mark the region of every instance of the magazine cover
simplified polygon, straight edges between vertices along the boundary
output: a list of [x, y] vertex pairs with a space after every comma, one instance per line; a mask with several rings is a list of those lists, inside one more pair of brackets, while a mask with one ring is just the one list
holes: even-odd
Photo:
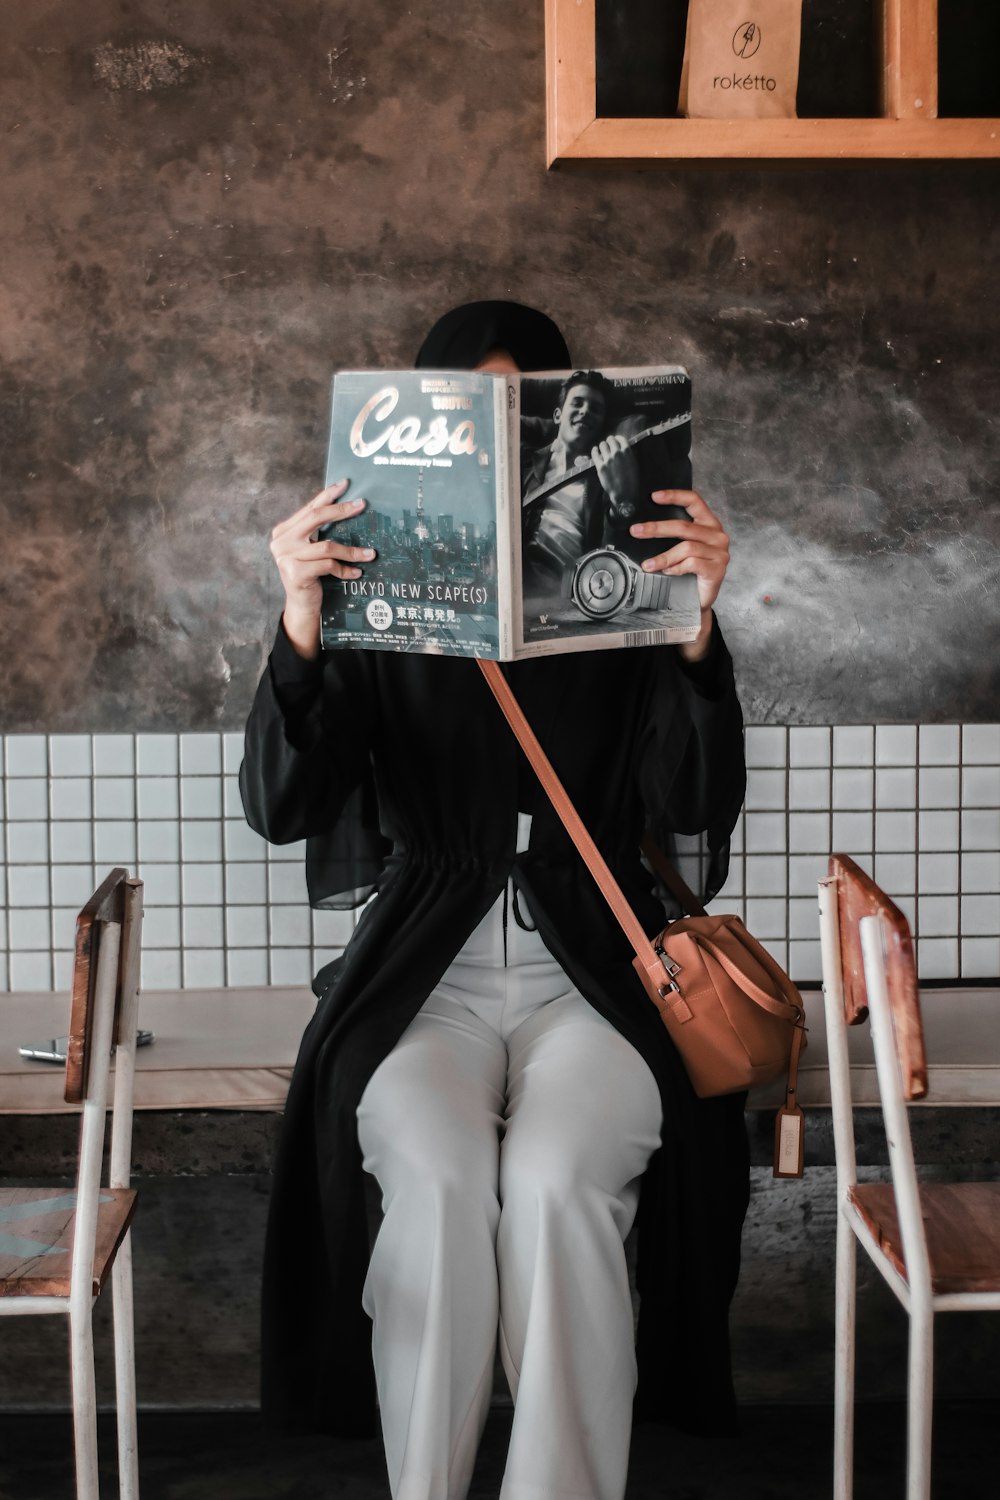
[[645, 370], [578, 371], [571, 374], [522, 375], [511, 382], [512, 426], [519, 441], [521, 518], [519, 555], [514, 558], [514, 575], [521, 583], [519, 655], [623, 645], [671, 643], [696, 637], [700, 616], [696, 580], [690, 575], [672, 579], [640, 569], [643, 559], [664, 551], [664, 541], [634, 539], [629, 528], [633, 523], [688, 513], [654, 504], [649, 495], [654, 489], [691, 487], [690, 443], [691, 383], [680, 366]]
[[347, 475], [351, 480], [351, 494], [367, 500], [366, 510], [337, 528], [338, 539], [376, 549], [376, 558], [356, 580], [323, 579], [322, 646], [350, 646], [497, 658], [500, 648], [497, 539], [498, 497], [505, 481], [494, 435], [505, 431], [505, 383], [492, 376], [460, 372], [375, 372], [344, 372], [335, 377], [325, 483]]
[[352, 494], [366, 500], [366, 510], [335, 528], [339, 540], [376, 551], [358, 579], [323, 579], [322, 646], [428, 652], [506, 660], [578, 650], [674, 643], [695, 638], [700, 620], [696, 579], [644, 572], [640, 564], [670, 543], [633, 538], [631, 525], [671, 514], [650, 499], [656, 488], [690, 489], [690, 380], [680, 367], [503, 375], [448, 371], [340, 372], [334, 382], [326, 483], [349, 476]]

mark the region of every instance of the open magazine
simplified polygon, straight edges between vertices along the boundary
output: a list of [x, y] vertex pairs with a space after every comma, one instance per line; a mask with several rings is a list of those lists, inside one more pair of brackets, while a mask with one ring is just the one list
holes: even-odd
[[695, 576], [670, 577], [641, 570], [642, 559], [661, 553], [670, 542], [633, 538], [631, 524], [684, 512], [652, 503], [652, 490], [691, 487], [690, 446], [691, 385], [683, 368], [667, 367], [498, 375], [476, 372], [342, 372], [334, 378], [326, 483], [350, 477], [352, 495], [366, 499], [366, 510], [335, 528], [337, 539], [377, 551], [357, 580], [324, 579], [322, 642], [325, 649], [347, 646], [512, 660], [571, 651], [683, 642], [696, 637], [700, 616]]

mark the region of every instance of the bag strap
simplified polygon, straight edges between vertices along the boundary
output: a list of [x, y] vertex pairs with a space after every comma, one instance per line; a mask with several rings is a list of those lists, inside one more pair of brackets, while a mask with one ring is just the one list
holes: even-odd
[[641, 849], [651, 866], [680, 904], [682, 911], [689, 915], [703, 916], [707, 914], [698, 898], [686, 883], [680, 873], [667, 857], [647, 831], [641, 842]]
[[551, 765], [521, 709], [497, 662], [478, 659], [478, 664], [503, 713], [574, 844], [590, 871], [640, 961], [656, 987], [662, 986], [666, 977], [663, 962], [638, 920]]
[[[633, 915], [624, 896], [554, 771], [497, 662], [478, 659], [478, 663], [499, 705], [561, 820], [637, 953], [641, 958], [651, 945]], [[688, 915], [707, 916], [700, 901], [648, 832], [640, 842], [643, 854]], [[642, 933], [641, 943], [637, 940], [636, 933]]]
[[737, 965], [725, 951], [710, 938], [700, 933], [697, 940], [698, 946], [706, 950], [741, 990], [749, 994], [760, 1007], [783, 1020], [788, 1018], [790, 1002], [776, 1000], [771, 996]]

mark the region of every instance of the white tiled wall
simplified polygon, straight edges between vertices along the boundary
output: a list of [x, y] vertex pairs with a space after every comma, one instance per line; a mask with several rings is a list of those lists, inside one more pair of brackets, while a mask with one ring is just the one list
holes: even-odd
[[[146, 989], [303, 983], [346, 942], [354, 925], [351, 913], [313, 912], [307, 906], [302, 845], [270, 847], [244, 823], [236, 776], [243, 746], [240, 734], [6, 736], [3, 763], [3, 865], [0, 871], [0, 990], [64, 989], [68, 986], [75, 913], [100, 878], [116, 863], [138, 870], [145, 882], [143, 982]], [[831, 848], [851, 854], [895, 897], [914, 927], [922, 979], [996, 979], [1000, 974], [1000, 725], [855, 726], [748, 728], [749, 787], [745, 812], [736, 831], [730, 879], [714, 906], [737, 912], [801, 982], [819, 977], [815, 889]]]
[[1000, 973], [1000, 725], [854, 725], [826, 727], [751, 727], [747, 729], [748, 795], [736, 837], [729, 880], [713, 907], [738, 912], [798, 981], [820, 978], [815, 888], [831, 850], [851, 854], [895, 900], [908, 917], [917, 943], [918, 969], [922, 980], [995, 979]]
[[269, 846], [246, 826], [237, 785], [242, 735], [7, 736], [4, 749], [5, 881], [6, 919], [0, 932], [0, 987], [19, 991], [68, 987], [75, 914], [104, 873], [117, 863], [139, 871], [145, 883], [143, 983], [146, 989], [304, 983], [346, 943], [354, 924], [351, 913], [310, 911], [307, 904], [302, 845]]

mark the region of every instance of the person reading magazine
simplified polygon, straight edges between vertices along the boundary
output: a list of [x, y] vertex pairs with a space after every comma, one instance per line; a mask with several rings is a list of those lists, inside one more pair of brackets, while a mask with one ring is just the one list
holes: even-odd
[[[367, 905], [342, 956], [317, 975], [318, 1009], [302, 1040], [277, 1150], [264, 1273], [263, 1392], [266, 1415], [289, 1428], [364, 1435], [373, 1429], [376, 1390], [393, 1500], [463, 1500], [490, 1403], [497, 1346], [515, 1403], [502, 1500], [622, 1500], [633, 1413], [702, 1430], [728, 1430], [735, 1418], [726, 1329], [750, 1174], [741, 1095], [700, 1100], [631, 964], [631, 951], [523, 758], [473, 659], [320, 647], [321, 578], [360, 576], [372, 552], [337, 540], [336, 529], [365, 503], [349, 494], [348, 475], [275, 527], [271, 545], [285, 592], [284, 614], [249, 717], [240, 785], [250, 825], [275, 843], [306, 839], [310, 898], [318, 905]], [[726, 531], [697, 492], [653, 492], [654, 503], [687, 511], [636, 524], [665, 545], [644, 567], [696, 577], [702, 619], [696, 641], [530, 659], [503, 668], [542, 743], [647, 931], [662, 927], [662, 910], [638, 847], [646, 827], [660, 839], [704, 835], [706, 899], [721, 886], [745, 785], [741, 718], [730, 659], [713, 609], [729, 564]], [[515, 303], [483, 302], [454, 309], [433, 326], [416, 360], [419, 368], [498, 371], [572, 368], [562, 334], [545, 315]], [[623, 1240], [637, 1217], [640, 1314], [636, 1343]], [[384, 1217], [369, 1249], [363, 1194], [364, 1173], [378, 1180]], [[599, 485], [619, 465], [609, 452]]]

